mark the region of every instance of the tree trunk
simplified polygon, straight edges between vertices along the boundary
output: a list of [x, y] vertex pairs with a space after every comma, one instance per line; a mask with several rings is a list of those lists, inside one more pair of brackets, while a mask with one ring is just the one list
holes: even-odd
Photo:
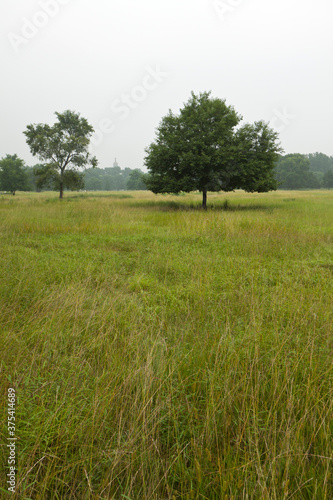
[[203, 190], [203, 196], [202, 207], [205, 211], [207, 208], [207, 190], [205, 187]]
[[61, 177], [60, 182], [60, 191], [59, 198], [62, 199], [63, 199], [63, 181]]
[[15, 194], [15, 190], [13, 190], [12, 193], [13, 197]]

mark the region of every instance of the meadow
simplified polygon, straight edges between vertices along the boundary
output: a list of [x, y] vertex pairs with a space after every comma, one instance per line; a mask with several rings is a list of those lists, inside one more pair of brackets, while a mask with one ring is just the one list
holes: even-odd
[[195, 193], [183, 196], [155, 195], [147, 192], [67, 193], [61, 202], [56, 193], [19, 193], [15, 196], [0, 196], [0, 284], [1, 413], [6, 416], [7, 390], [14, 387], [17, 395], [16, 422], [18, 472], [15, 494], [7, 492], [6, 477], [8, 428], [5, 416], [1, 424], [1, 457], [0, 498], [31, 499], [112, 499], [117, 500], [218, 499], [333, 499], [333, 336], [332, 325], [333, 225], [333, 193], [329, 191], [277, 192], [262, 194], [231, 193], [208, 194], [208, 211], [200, 210], [201, 196]]

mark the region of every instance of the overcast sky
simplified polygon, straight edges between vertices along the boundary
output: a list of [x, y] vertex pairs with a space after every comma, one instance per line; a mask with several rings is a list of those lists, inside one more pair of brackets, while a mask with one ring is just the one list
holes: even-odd
[[23, 132], [29, 123], [55, 123], [55, 111], [74, 110], [86, 118], [95, 129], [92, 149], [102, 168], [112, 166], [115, 156], [121, 167], [143, 168], [144, 150], [155, 137], [155, 129], [169, 109], [177, 113], [190, 96], [192, 89], [196, 93], [212, 90], [212, 96], [224, 99], [248, 122], [264, 119], [279, 132], [282, 145], [286, 153], [312, 153], [318, 151], [333, 156], [332, 120], [333, 114], [332, 94], [333, 82], [332, 56], [333, 52], [333, 0], [93, 0], [1, 0], [0, 19], [2, 38], [0, 51], [2, 66], [0, 97], [1, 107], [0, 157], [15, 153], [31, 166], [39, 161], [31, 156]]

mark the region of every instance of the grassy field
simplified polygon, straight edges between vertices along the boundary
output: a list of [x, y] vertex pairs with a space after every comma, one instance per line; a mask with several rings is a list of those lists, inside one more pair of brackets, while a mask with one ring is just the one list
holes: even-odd
[[[0, 195], [0, 216], [1, 406], [1, 471], [5, 471], [8, 459], [6, 413], [8, 387], [17, 390], [16, 426], [18, 467], [16, 493], [10, 497], [20, 499], [113, 499], [117, 500], [166, 499], [333, 499], [333, 342], [332, 319], [333, 232], [333, 192], [277, 192], [259, 195], [240, 192], [208, 196], [208, 211], [200, 211], [201, 195], [157, 196], [150, 193], [67, 193], [61, 203], [56, 193]], [[0, 498], [8, 498], [5, 472], [0, 477]]]

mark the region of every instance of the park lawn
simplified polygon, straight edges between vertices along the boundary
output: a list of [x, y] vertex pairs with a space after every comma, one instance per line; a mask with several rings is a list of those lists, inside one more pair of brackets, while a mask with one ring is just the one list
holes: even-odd
[[[200, 210], [201, 198], [199, 192], [182, 196], [154, 195], [148, 192], [66, 193], [62, 202], [55, 193], [17, 193], [16, 197], [0, 196], [0, 267], [1, 361], [2, 413], [6, 414], [7, 388], [14, 388], [17, 394], [16, 423], [18, 471], [15, 499], [247, 499], [332, 499], [333, 418], [333, 383], [332, 286], [333, 264], [333, 196], [331, 191], [277, 192], [262, 194], [238, 193], [208, 194], [208, 211]], [[7, 421], [2, 426], [1, 469], [7, 465]], [[6, 499], [6, 476], [2, 473], [0, 486]]]

